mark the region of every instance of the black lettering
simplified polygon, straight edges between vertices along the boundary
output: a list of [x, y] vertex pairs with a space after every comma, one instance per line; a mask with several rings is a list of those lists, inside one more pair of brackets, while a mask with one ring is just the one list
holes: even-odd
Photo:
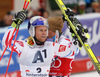
[[44, 57], [47, 58], [47, 56], [46, 49], [45, 49], [41, 52], [44, 52]]
[[37, 63], [37, 61], [44, 62], [43, 59], [43, 58], [40, 51], [36, 51], [38, 52], [36, 53], [34, 59], [32, 63]]

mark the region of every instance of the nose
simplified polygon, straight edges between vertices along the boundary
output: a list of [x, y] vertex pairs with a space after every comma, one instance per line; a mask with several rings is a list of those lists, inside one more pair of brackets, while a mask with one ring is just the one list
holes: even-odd
[[47, 35], [47, 31], [43, 31], [43, 35]]

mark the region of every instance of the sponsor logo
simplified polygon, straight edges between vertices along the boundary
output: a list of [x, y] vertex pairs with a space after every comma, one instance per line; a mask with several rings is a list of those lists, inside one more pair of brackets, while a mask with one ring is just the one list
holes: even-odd
[[64, 52], [66, 50], [66, 46], [64, 45], [60, 45], [59, 50], [59, 52]]
[[56, 61], [58, 61], [58, 64], [55, 64], [55, 60], [54, 63], [53, 61], [50, 68], [54, 67], [55, 68], [59, 68], [61, 65], [61, 60], [57, 58]]
[[26, 72], [26, 76], [38, 77], [47, 77], [49, 75], [45, 74], [40, 74], [39, 72], [39, 74], [27, 73]]

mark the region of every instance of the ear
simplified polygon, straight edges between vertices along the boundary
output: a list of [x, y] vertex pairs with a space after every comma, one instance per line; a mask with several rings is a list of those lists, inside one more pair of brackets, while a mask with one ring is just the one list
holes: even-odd
[[30, 36], [33, 37], [35, 36], [35, 27], [31, 25], [29, 31]]

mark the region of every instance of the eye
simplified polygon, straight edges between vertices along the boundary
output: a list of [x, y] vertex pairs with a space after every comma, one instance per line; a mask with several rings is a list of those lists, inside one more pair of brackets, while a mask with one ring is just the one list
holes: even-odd
[[45, 33], [47, 30], [46, 28]]
[[44, 30], [40, 29], [41, 32]]

